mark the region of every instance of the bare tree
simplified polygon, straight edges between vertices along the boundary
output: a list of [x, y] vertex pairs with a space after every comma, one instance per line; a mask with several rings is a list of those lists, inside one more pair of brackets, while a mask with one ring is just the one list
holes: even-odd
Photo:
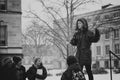
[[[69, 43], [74, 32], [75, 26], [74, 28], [75, 24], [75, 21], [77, 18], [74, 13], [77, 12], [75, 11], [82, 8], [81, 6], [86, 4], [88, 3], [92, 3], [96, 1], [92, 0], [56, 0], [58, 1], [52, 0], [38, 0], [42, 5], [42, 7], [47, 14], [51, 17], [51, 20], [53, 20], [53, 26], [50, 25], [46, 20], [42, 18], [36, 13], [30, 10], [31, 11], [27, 11], [27, 12], [32, 14], [34, 17], [35, 18], [39, 19], [42, 22], [49, 28], [49, 31], [46, 32], [47, 35], [53, 39], [48, 40], [51, 42], [57, 47], [58, 47], [59, 50], [62, 54], [64, 58], [67, 58], [67, 56], [72, 54], [72, 55], [74, 54], [76, 50], [75, 51], [75, 47], [72, 47]], [[55, 4], [53, 5], [51, 5], [47, 3]]]
[[41, 57], [42, 54], [40, 54], [40, 49], [43, 45], [47, 45], [47, 42], [46, 44], [45, 39], [47, 38], [47, 34], [46, 36], [44, 32], [48, 29], [45, 29], [45, 26], [41, 25], [39, 25], [39, 23], [34, 20], [33, 22], [32, 20], [32, 25], [25, 30], [27, 31], [23, 34], [23, 38], [22, 41], [23, 39], [23, 44], [27, 45], [27, 46], [29, 49], [34, 48], [35, 50], [33, 51], [35, 51], [34, 55], [38, 55], [38, 53]]

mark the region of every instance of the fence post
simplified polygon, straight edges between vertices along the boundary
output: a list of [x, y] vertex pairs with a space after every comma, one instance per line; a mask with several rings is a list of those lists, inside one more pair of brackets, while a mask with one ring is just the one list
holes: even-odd
[[112, 66], [111, 62], [112, 60], [111, 55], [111, 51], [109, 51], [109, 55], [110, 63], [110, 79], [112, 80]]

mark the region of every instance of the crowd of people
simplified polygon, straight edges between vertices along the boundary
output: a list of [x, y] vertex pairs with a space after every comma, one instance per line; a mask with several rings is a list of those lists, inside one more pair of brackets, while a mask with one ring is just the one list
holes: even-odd
[[[68, 66], [66, 70], [63, 73], [61, 77], [61, 80], [85, 80], [85, 79], [84, 75], [83, 70], [84, 65], [88, 74], [89, 80], [93, 80], [93, 75], [91, 69], [91, 61], [92, 63], [91, 56], [91, 50], [90, 48], [92, 43], [94, 42], [98, 42], [100, 38], [100, 34], [98, 29], [96, 27], [93, 32], [88, 29], [88, 24], [86, 19], [85, 18], [81, 18], [76, 21], [76, 31], [71, 40], [70, 44], [74, 46], [77, 46], [77, 51], [75, 56], [68, 56], [66, 61]], [[47, 71], [45, 67], [43, 66], [41, 58], [37, 58], [34, 60], [34, 64], [26, 71], [25, 67], [22, 64], [22, 59], [20, 57], [14, 56], [13, 58], [7, 57], [2, 60], [2, 65], [0, 69], [0, 79], [5, 80], [26, 80], [27, 77], [28, 79], [29, 80], [45, 80], [47, 76]]]
[[[22, 64], [22, 58], [17, 56], [13, 56], [15, 57], [6, 57], [2, 59], [0, 69], [0, 79], [5, 80], [26, 80], [27, 77], [28, 79], [29, 80], [43, 80], [47, 77], [47, 73], [46, 69], [42, 64], [42, 62], [40, 58], [36, 58], [33, 65], [26, 71], [26, 69]], [[41, 70], [42, 70], [42, 73], [40, 74], [36, 71]]]

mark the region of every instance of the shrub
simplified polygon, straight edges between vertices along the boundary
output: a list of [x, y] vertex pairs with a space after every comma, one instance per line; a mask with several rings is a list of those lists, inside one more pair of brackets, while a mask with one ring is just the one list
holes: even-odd
[[115, 68], [117, 69], [113, 69], [113, 72], [116, 74], [120, 73], [120, 68]]
[[52, 76], [52, 74], [48, 73], [47, 76]]
[[64, 73], [61, 72], [59, 73], [57, 73], [56, 76], [60, 76]]
[[[92, 69], [92, 73], [95, 74], [107, 74], [108, 73], [105, 69], [101, 67], [102, 68], [96, 68]], [[85, 75], [87, 73], [85, 69], [84, 71]]]
[[97, 68], [92, 70], [93, 74], [107, 74], [108, 73], [105, 69], [101, 67], [102, 68]]

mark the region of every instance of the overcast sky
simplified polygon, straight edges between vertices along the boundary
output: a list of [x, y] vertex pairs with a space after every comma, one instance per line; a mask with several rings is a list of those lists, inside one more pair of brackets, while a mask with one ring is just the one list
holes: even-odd
[[[115, 6], [116, 5], [120, 5], [120, 0], [98, 0], [99, 2], [99, 4], [94, 5], [96, 4], [92, 5], [94, 4], [90, 5], [87, 5], [86, 8], [87, 9], [79, 13], [83, 13], [93, 11], [100, 9], [102, 5], [105, 5], [111, 3]], [[39, 11], [43, 9], [41, 8], [40, 7], [40, 3], [36, 0], [22, 0], [22, 9], [23, 15], [21, 16], [24, 16], [25, 15], [24, 10], [28, 10], [31, 9], [37, 11]], [[22, 30], [24, 31], [26, 27], [28, 27], [30, 24], [31, 19], [25, 18], [22, 17]], [[44, 15], [41, 14], [41, 16], [45, 17], [44, 16], [46, 15], [42, 14]]]

